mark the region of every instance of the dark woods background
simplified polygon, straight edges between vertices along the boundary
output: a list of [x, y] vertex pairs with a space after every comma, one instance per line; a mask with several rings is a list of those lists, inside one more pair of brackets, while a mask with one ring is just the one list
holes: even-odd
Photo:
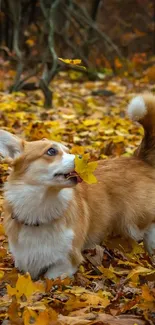
[[[1, 65], [8, 60], [15, 67], [17, 71], [13, 85], [10, 87], [10, 91], [18, 91], [23, 88], [32, 90], [38, 87], [41, 88], [45, 96], [45, 106], [51, 106], [52, 94], [49, 85], [50, 82], [60, 70], [72, 69], [83, 70], [79, 67], [63, 63], [57, 59], [60, 57], [70, 59], [78, 58], [82, 60], [82, 65], [86, 66], [88, 70], [84, 72], [91, 78], [98, 78], [97, 70], [103, 73], [108, 69], [115, 73], [119, 70], [128, 67], [131, 72], [140, 65], [148, 66], [147, 58], [155, 53], [155, 0], [37, 0], [0, 0], [1, 9], [0, 12], [0, 51]], [[38, 76], [38, 82], [31, 82], [33, 76]]]

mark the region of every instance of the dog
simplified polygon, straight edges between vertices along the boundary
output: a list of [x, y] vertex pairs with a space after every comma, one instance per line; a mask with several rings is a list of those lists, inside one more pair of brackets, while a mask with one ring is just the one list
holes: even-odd
[[4, 207], [4, 225], [9, 243], [9, 247], [15, 261], [15, 267], [24, 272], [29, 272], [32, 278], [37, 279], [41, 274], [50, 279], [62, 276], [71, 276], [76, 272], [79, 265], [83, 260], [82, 251], [102, 242], [109, 236], [118, 235], [138, 241], [143, 240], [146, 249], [151, 256], [155, 253], [155, 97], [151, 93], [133, 97], [128, 107], [128, 114], [131, 119], [139, 122], [144, 128], [145, 133], [137, 152], [131, 157], [122, 157], [99, 161], [95, 174], [98, 180], [96, 184], [89, 185], [82, 181], [75, 171], [75, 155], [69, 153], [67, 147], [59, 143], [45, 139], [37, 141], [27, 142], [4, 130], [0, 130], [0, 152], [3, 157], [9, 157], [12, 163], [12, 170], [4, 187], [5, 202]]

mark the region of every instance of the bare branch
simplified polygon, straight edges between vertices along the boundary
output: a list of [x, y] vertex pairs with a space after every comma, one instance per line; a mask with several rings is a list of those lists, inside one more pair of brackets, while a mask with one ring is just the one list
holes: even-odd
[[[15, 52], [17, 56], [18, 60], [17, 71], [14, 83], [11, 88], [11, 91], [14, 91], [18, 89], [18, 86], [20, 82], [20, 78], [23, 71], [23, 67], [24, 67], [22, 60], [22, 54], [19, 48], [19, 34], [20, 28], [21, 10], [21, 1], [19, 0], [9, 0], [9, 5], [12, 16], [13, 22], [13, 49]], [[16, 11], [15, 9], [16, 7]]]
[[84, 27], [86, 24], [92, 28], [97, 32], [99, 36], [103, 38], [106, 43], [116, 52], [119, 58], [123, 60], [123, 57], [119, 49], [118, 48], [106, 34], [98, 29], [98, 26], [96, 24], [89, 15], [87, 11], [82, 7], [78, 6], [76, 2], [74, 2], [74, 6], [75, 10], [72, 10], [72, 13], [76, 20], [80, 20]]

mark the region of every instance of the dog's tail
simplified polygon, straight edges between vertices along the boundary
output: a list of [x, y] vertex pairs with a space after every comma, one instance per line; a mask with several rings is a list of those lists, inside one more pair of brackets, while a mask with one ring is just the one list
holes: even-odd
[[155, 97], [154, 95], [150, 93], [145, 93], [147, 94], [140, 95], [133, 98], [130, 103], [128, 107], [128, 114], [131, 119], [135, 121], [137, 121], [143, 126], [144, 130], [144, 135], [139, 147], [138, 148], [135, 152], [135, 155], [139, 157], [141, 159], [145, 161], [154, 167], [155, 167]]

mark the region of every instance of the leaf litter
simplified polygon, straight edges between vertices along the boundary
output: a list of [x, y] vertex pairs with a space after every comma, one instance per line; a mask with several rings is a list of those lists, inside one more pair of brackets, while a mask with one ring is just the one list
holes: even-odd
[[[86, 324], [127, 325], [155, 324], [155, 270], [152, 262], [145, 252], [142, 244], [138, 244], [134, 242], [128, 243], [119, 238], [114, 238], [114, 240], [90, 250], [84, 252], [85, 261], [76, 274], [72, 279], [67, 278], [63, 280], [58, 279], [52, 280], [41, 278], [38, 282], [33, 282], [28, 274], [22, 276], [14, 266], [13, 260], [8, 251], [8, 244], [2, 224], [0, 224], [0, 319], [2, 324], [30, 325], [29, 324], [60, 325], [67, 324], [71, 325]], [[66, 73], [62, 73], [52, 82], [53, 98], [53, 108], [46, 110], [43, 106], [43, 94], [38, 90], [29, 93], [19, 92], [11, 94], [0, 92], [0, 127], [29, 140], [36, 140], [44, 137], [62, 142], [70, 147], [71, 152], [77, 155], [83, 155], [82, 160], [76, 156], [76, 171], [89, 183], [95, 183], [93, 172], [96, 167], [96, 159], [107, 159], [111, 156], [131, 156], [140, 142], [143, 132], [140, 126], [129, 121], [126, 115], [126, 107], [129, 100], [134, 94], [148, 90], [155, 91], [149, 71], [147, 78], [147, 71], [137, 78], [127, 74], [98, 81], [79, 80], [77, 72], [70, 71]], [[1, 222], [3, 218], [3, 200], [2, 187], [9, 173], [9, 161], [1, 159], [0, 164], [0, 204]], [[87, 165], [89, 172], [85, 173]], [[5, 79], [3, 87], [5, 90]], [[105, 91], [109, 92], [107, 97]]]

